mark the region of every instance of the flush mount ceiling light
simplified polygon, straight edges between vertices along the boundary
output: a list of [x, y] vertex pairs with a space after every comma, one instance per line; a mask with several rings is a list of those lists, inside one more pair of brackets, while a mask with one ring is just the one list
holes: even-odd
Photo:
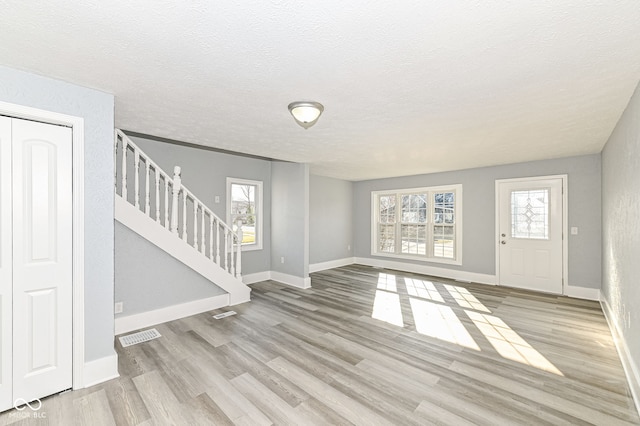
[[297, 102], [293, 102], [288, 105], [288, 108], [291, 114], [299, 125], [306, 129], [314, 125], [318, 120], [324, 109], [323, 105], [317, 102], [309, 101], [299, 101]]

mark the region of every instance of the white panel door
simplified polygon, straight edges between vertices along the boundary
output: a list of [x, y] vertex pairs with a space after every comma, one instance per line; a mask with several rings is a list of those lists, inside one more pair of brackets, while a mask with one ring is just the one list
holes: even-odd
[[72, 136], [70, 128], [23, 120], [12, 119], [13, 209], [13, 400], [20, 398], [28, 401], [64, 390], [72, 386]]
[[562, 178], [538, 179], [533, 178], [529, 180], [508, 181], [498, 182], [499, 238], [498, 243], [499, 285], [528, 289], [557, 294], [563, 294], [563, 209]]
[[11, 130], [11, 118], [0, 116], [0, 412], [13, 407], [12, 392], [12, 237], [12, 223], [11, 219], [12, 207], [12, 195]]

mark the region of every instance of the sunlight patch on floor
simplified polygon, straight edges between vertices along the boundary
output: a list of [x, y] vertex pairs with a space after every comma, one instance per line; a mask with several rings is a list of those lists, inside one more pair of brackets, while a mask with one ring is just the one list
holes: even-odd
[[395, 293], [392, 293], [387, 291], [377, 290], [375, 296], [372, 315], [372, 318], [402, 327], [404, 326], [399, 295]]
[[485, 306], [472, 294], [465, 288], [446, 284], [444, 286], [447, 291], [455, 300], [460, 307], [472, 309], [484, 312], [491, 313], [491, 311]]
[[457, 344], [461, 346], [479, 351], [480, 349], [472, 337], [450, 307], [430, 302], [422, 299], [410, 298], [410, 303], [417, 332], [421, 334], [436, 338], [445, 341]]
[[564, 374], [559, 370], [549, 361], [522, 338], [499, 318], [494, 316], [465, 310], [466, 313], [495, 349], [502, 357], [546, 371], [562, 376]]
[[404, 278], [408, 294], [411, 296], [419, 297], [439, 302], [444, 303], [444, 299], [440, 294], [433, 283], [431, 281], [417, 280], [419, 279]]
[[380, 290], [384, 290], [396, 293], [397, 289], [396, 276], [388, 274], [380, 273], [378, 279], [377, 288]]

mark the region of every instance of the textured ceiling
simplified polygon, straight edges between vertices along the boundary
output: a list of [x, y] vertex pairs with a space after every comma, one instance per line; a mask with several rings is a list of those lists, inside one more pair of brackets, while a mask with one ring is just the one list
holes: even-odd
[[[131, 0], [34, 1], [0, 0], [0, 64], [111, 92], [116, 98], [116, 126], [127, 130], [261, 156], [310, 164], [312, 173], [353, 180], [434, 172], [600, 152], [640, 79], [640, 3], [636, 0], [586, 1], [582, 0], [520, 1], [340, 1], [248, 0], [239, 2]], [[315, 126], [305, 131], [290, 118], [286, 105], [294, 100], [315, 100], [324, 104], [325, 112]]]

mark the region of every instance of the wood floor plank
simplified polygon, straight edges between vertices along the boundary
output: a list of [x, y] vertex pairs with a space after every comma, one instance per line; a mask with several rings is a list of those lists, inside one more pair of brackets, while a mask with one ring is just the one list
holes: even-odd
[[203, 393], [190, 400], [185, 403], [185, 409], [189, 410], [196, 424], [205, 425], [230, 426], [234, 424], [218, 405], [212, 400], [208, 394]]
[[278, 357], [267, 364], [282, 375], [289, 377], [295, 383], [315, 398], [323, 402], [355, 425], [391, 425], [392, 423], [338, 391], [326, 383], [303, 370], [281, 357]]
[[175, 425], [194, 424], [190, 411], [184, 409], [163, 379], [159, 371], [152, 371], [133, 378], [133, 382], [148, 410], [154, 423], [158, 424]]
[[322, 425], [345, 426], [352, 425], [354, 424], [341, 416], [325, 404], [313, 398], [309, 398], [294, 409], [309, 421], [305, 424], [312, 425]]
[[286, 378], [259, 361], [241, 348], [233, 343], [230, 343], [218, 349], [225, 353], [229, 359], [231, 359], [237, 364], [243, 367], [245, 371], [251, 374], [252, 376], [280, 398], [288, 403], [291, 407], [295, 407], [310, 398], [308, 394], [292, 383]]
[[274, 424], [291, 425], [293, 426], [305, 424], [309, 422], [297, 411], [268, 388], [249, 374], [245, 373], [231, 380], [232, 385], [245, 396], [271, 420]]
[[192, 361], [186, 360], [185, 366], [189, 372], [207, 388], [207, 394], [215, 403], [234, 423], [243, 424], [270, 425], [272, 422], [253, 404], [241, 393], [237, 391], [227, 379], [218, 371], [209, 368], [204, 364], [198, 361]]
[[116, 425], [116, 423], [109, 405], [108, 399], [104, 389], [103, 389], [88, 395], [77, 398], [73, 401], [75, 412], [81, 414], [77, 421], [81, 424], [88, 425], [96, 424], [105, 425]]
[[473, 426], [476, 424], [458, 415], [447, 410], [440, 406], [429, 401], [423, 400], [415, 410], [415, 413], [421, 415], [424, 420], [434, 424], [443, 425]]
[[119, 379], [110, 381], [105, 384], [106, 395], [117, 425], [129, 425], [131, 426], [139, 424], [151, 417], [131, 378], [129, 377], [122, 377]]

